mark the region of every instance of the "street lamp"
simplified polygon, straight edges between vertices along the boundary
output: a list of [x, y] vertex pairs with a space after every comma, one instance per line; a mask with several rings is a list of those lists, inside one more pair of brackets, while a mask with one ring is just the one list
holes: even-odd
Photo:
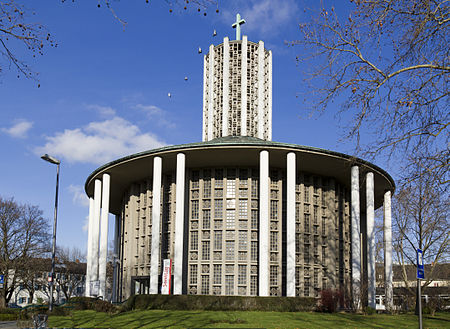
[[44, 154], [41, 158], [46, 161], [57, 165], [56, 186], [55, 202], [54, 213], [53, 234], [52, 247], [52, 265], [50, 279], [50, 294], [49, 307], [49, 311], [52, 311], [53, 307], [53, 292], [54, 280], [55, 262], [56, 240], [57, 218], [58, 195], [59, 179], [60, 160], [50, 156], [48, 154]]

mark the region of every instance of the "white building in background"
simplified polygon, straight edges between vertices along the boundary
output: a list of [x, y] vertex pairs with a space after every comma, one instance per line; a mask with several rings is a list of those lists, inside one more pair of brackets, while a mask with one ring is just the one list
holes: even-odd
[[366, 282], [369, 290], [369, 305], [375, 306], [375, 285], [374, 210], [385, 206], [386, 295], [392, 297], [391, 195], [396, 187], [388, 173], [367, 161], [333, 151], [272, 141], [272, 53], [264, 48], [264, 42], [254, 43], [238, 35], [232, 42], [226, 37], [220, 45], [211, 45], [204, 59], [203, 114], [202, 142], [170, 146], [141, 152], [107, 163], [96, 170], [86, 179], [85, 190], [90, 199], [87, 283], [87, 294], [104, 296], [108, 213], [115, 214], [114, 252], [117, 256], [113, 287], [113, 300], [125, 300], [133, 294], [143, 293], [160, 294], [162, 263], [164, 259], [172, 259], [173, 294], [231, 295], [252, 296], [317, 296], [321, 289], [342, 289], [357, 305], [361, 305], [361, 287]]
[[[48, 278], [48, 272], [42, 272], [42, 279], [40, 283], [36, 283], [34, 296], [31, 299], [29, 291], [24, 284], [19, 284], [14, 291], [9, 303], [9, 305], [16, 305], [20, 307], [24, 307], [31, 304], [44, 304], [49, 302], [49, 288], [47, 280]], [[54, 291], [54, 297], [53, 302], [57, 305], [65, 303], [67, 300], [65, 295], [58, 284], [55, 284]], [[80, 297], [85, 295], [85, 284], [84, 282], [76, 286], [71, 296], [72, 297]], [[60, 275], [58, 272], [56, 276]]]
[[[433, 267], [429, 264], [424, 265], [425, 276], [426, 280], [422, 280], [422, 298], [424, 307], [431, 300], [435, 299], [433, 307], [437, 307], [437, 304], [440, 304], [441, 309], [450, 309], [450, 263], [438, 263]], [[394, 309], [406, 311], [414, 309], [415, 304], [417, 281], [417, 266], [410, 264], [404, 266], [395, 264], [393, 266], [393, 291]], [[376, 306], [377, 310], [385, 310], [385, 306], [386, 300], [385, 295], [384, 264], [376, 264], [377, 286]], [[426, 287], [423, 286], [427, 283]]]
[[[49, 302], [50, 293], [48, 279], [50, 273], [44, 270], [51, 268], [51, 259], [46, 258], [34, 259], [25, 267], [31, 272], [25, 274], [19, 273], [15, 275], [16, 286], [9, 302], [9, 306], [15, 306], [24, 307], [30, 304], [44, 304]], [[55, 272], [54, 296], [53, 300], [55, 304], [61, 304], [66, 302], [66, 296], [63, 290], [66, 289], [67, 293], [71, 297], [85, 296], [85, 280], [86, 264], [78, 262], [69, 262], [62, 264], [57, 264]], [[11, 269], [8, 284], [9, 287], [13, 279], [14, 273]], [[29, 293], [34, 288], [33, 296]]]

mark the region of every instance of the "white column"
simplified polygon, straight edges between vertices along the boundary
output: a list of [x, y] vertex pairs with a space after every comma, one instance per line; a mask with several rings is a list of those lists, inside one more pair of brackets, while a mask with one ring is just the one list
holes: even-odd
[[241, 136], [247, 136], [247, 50], [247, 36], [243, 35], [242, 39], [241, 48]]
[[158, 294], [159, 257], [160, 259], [160, 231], [161, 209], [161, 191], [162, 169], [162, 157], [155, 157], [153, 163], [153, 188], [152, 211], [152, 230], [151, 253], [150, 283], [150, 294]]
[[287, 176], [286, 180], [287, 188], [286, 198], [287, 202], [287, 206], [286, 241], [286, 249], [287, 260], [286, 269], [286, 280], [287, 288], [286, 293], [288, 297], [295, 297], [296, 284], [295, 279], [296, 254], [295, 245], [295, 234], [296, 230], [295, 225], [295, 195], [296, 173], [296, 157], [295, 153], [291, 152], [287, 154]]
[[98, 281], [99, 261], [99, 250], [100, 228], [100, 220], [101, 198], [101, 194], [102, 182], [96, 178], [94, 188], [94, 210], [93, 214], [94, 218], [93, 225], [93, 235], [91, 249], [92, 260], [91, 277], [91, 281]]
[[352, 290], [354, 307], [358, 310], [361, 308], [361, 253], [360, 230], [360, 203], [359, 180], [359, 167], [354, 165], [351, 169], [351, 228], [352, 262]]
[[269, 155], [268, 151], [264, 150], [260, 152], [260, 201], [259, 208], [260, 206], [259, 245], [259, 296], [268, 296], [268, 280], [269, 276], [268, 269], [269, 233]]
[[268, 62], [268, 70], [269, 68], [268, 77], [268, 126], [268, 140], [271, 141], [272, 139], [272, 51], [269, 51]]
[[393, 309], [393, 287], [392, 280], [393, 282], [392, 259], [392, 230], [391, 207], [391, 191], [386, 191], [384, 195], [384, 251], [385, 253], [384, 257], [385, 267], [385, 287], [386, 307], [389, 312]]
[[368, 281], [368, 306], [369, 306], [375, 309], [376, 307], [376, 288], [375, 265], [375, 255], [376, 251], [375, 246], [375, 236], [374, 223], [375, 219], [374, 208], [374, 176], [372, 172], [366, 173], [366, 208], [367, 230], [367, 259]]
[[94, 215], [94, 200], [91, 196], [89, 199], [89, 213], [88, 232], [87, 255], [87, 260], [86, 275], [85, 280], [86, 278], [85, 289], [85, 295], [86, 297], [90, 297], [90, 289], [91, 275], [93, 263], [92, 246], [93, 235]]
[[208, 107], [209, 100], [207, 97], [207, 90], [208, 92], [207, 85], [207, 76], [208, 78], [207, 71], [208, 67], [207, 66], [207, 55], [205, 55], [204, 58], [203, 79], [203, 118], [202, 141], [207, 141], [208, 139], [207, 133], [208, 131], [208, 116], [209, 118]]
[[257, 103], [258, 123], [258, 138], [264, 139], [264, 64], [265, 60], [264, 51], [264, 42], [259, 40], [258, 51], [258, 99]]
[[208, 75], [209, 73], [208, 86], [208, 123], [207, 140], [211, 140], [214, 138], [213, 133], [214, 110], [214, 96], [213, 98], [214, 90], [214, 74], [215, 76], [214, 67], [214, 60], [215, 62], [214, 53], [214, 46], [210, 44], [209, 51], [209, 68]]
[[102, 198], [101, 221], [100, 251], [99, 258], [99, 275], [100, 287], [99, 296], [102, 296], [104, 300], [107, 300], [106, 291], [106, 276], [107, 254], [108, 232], [109, 201], [110, 193], [110, 175], [105, 173], [102, 178]]
[[176, 184], [176, 204], [175, 227], [175, 239], [174, 262], [173, 266], [174, 288], [173, 293], [177, 295], [182, 293], [183, 258], [184, 234], [184, 209], [185, 187], [185, 154], [179, 152], [177, 155]]
[[229, 38], [225, 36], [223, 46], [223, 89], [222, 93], [223, 97], [222, 120], [222, 136], [227, 136], [232, 134], [228, 131], [229, 109], [229, 51]]
[[113, 272], [112, 293], [112, 299], [111, 297], [112, 302], [117, 302], [117, 295], [118, 273], [118, 266], [119, 258], [118, 260], [119, 247], [119, 243], [120, 239], [119, 234], [119, 230], [120, 216], [116, 215], [115, 217], [114, 236], [114, 248], [113, 253], [114, 251], [113, 260]]

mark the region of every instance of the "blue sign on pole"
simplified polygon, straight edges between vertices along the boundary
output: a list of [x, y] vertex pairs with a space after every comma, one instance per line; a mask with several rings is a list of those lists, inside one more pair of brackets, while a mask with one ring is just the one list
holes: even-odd
[[424, 273], [423, 256], [423, 252], [421, 249], [417, 249], [417, 279], [424, 279]]
[[0, 275], [0, 284], [4, 284], [4, 275]]

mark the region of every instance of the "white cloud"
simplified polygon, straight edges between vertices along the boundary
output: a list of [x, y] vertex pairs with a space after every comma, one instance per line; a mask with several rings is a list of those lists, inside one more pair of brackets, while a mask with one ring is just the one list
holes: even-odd
[[134, 92], [124, 96], [121, 98], [121, 102], [125, 104], [130, 106], [143, 101], [146, 97], [145, 96], [142, 92]]
[[87, 233], [89, 229], [89, 216], [86, 216], [83, 221], [82, 230], [82, 231]]
[[135, 107], [138, 109], [145, 111], [149, 116], [157, 115], [161, 115], [163, 112], [163, 110], [156, 106], [152, 105], [147, 105], [137, 104]]
[[96, 122], [92, 122], [81, 128], [71, 129], [67, 129], [52, 136], [46, 137], [47, 143], [43, 146], [35, 148], [36, 154], [47, 153], [61, 157], [69, 162], [74, 162], [100, 164], [110, 161], [119, 157], [138, 152], [163, 146], [165, 144], [152, 134], [146, 133], [142, 133], [138, 127], [125, 119], [116, 116], [108, 120]]
[[26, 138], [27, 136], [27, 132], [32, 128], [33, 124], [33, 122], [24, 120], [19, 120], [18, 122], [9, 128], [1, 128], [1, 131], [15, 138]]
[[155, 121], [159, 126], [161, 126], [169, 128], [175, 128], [176, 125], [174, 123], [167, 119], [167, 112], [158, 107], [154, 105], [148, 105], [138, 104], [134, 106], [137, 110], [142, 110], [150, 119]]
[[73, 203], [79, 205], [87, 207], [89, 206], [89, 200], [84, 191], [82, 186], [78, 185], [74, 185], [70, 184], [68, 188], [69, 192], [73, 194], [73, 198], [72, 199]]
[[112, 108], [108, 106], [103, 106], [97, 105], [93, 104], [95, 105], [87, 105], [87, 108], [90, 109], [94, 110], [100, 113], [101, 115], [106, 116], [114, 116], [116, 113], [116, 111]]
[[240, 12], [241, 16], [245, 19], [246, 23], [243, 28], [246, 35], [246, 31], [257, 31], [266, 35], [276, 35], [281, 30], [283, 25], [285, 25], [296, 16], [298, 10], [298, 6], [295, 0], [249, 0], [247, 1], [235, 1], [235, 6], [224, 12], [223, 18], [227, 23], [235, 21], [236, 12]]

